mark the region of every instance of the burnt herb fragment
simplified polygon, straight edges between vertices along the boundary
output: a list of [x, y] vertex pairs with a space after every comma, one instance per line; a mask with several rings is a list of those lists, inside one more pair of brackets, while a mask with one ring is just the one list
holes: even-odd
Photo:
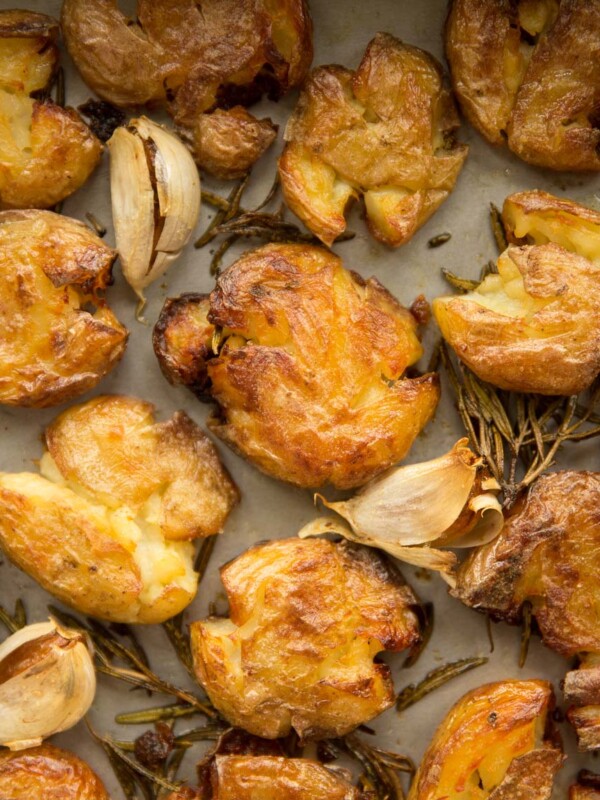
[[158, 722], [155, 727], [155, 730], [149, 730], [135, 739], [134, 752], [137, 761], [151, 771], [156, 771], [164, 766], [175, 747], [175, 737], [171, 727], [167, 724], [163, 722]]
[[126, 116], [124, 112], [106, 101], [89, 99], [88, 101], [78, 107], [78, 110], [87, 121], [88, 125], [97, 138], [104, 143], [108, 141], [116, 129], [126, 123]]
[[451, 233], [446, 232], [435, 236], [428, 240], [427, 245], [430, 249], [438, 248], [449, 241], [452, 237]]

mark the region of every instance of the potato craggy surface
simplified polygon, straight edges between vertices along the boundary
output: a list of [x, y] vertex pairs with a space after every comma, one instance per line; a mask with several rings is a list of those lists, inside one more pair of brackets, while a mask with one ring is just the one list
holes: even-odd
[[469, 121], [490, 141], [496, 144], [505, 144], [522, 159], [537, 166], [558, 170], [600, 170], [600, 119], [598, 115], [598, 98], [600, 94], [600, 0], [457, 0], [453, 0], [446, 28], [446, 50], [456, 94]]
[[351, 198], [363, 195], [369, 227], [374, 236], [388, 245], [397, 246], [409, 240], [450, 194], [467, 155], [468, 147], [455, 143], [454, 132], [460, 125], [451, 94], [444, 86], [441, 66], [431, 55], [417, 48], [402, 43], [388, 34], [378, 34], [370, 43], [356, 72], [340, 66], [319, 67], [311, 73], [302, 91], [299, 102], [286, 130], [287, 144], [278, 166], [286, 203], [322, 241], [329, 245], [346, 229], [344, 209]]
[[102, 292], [111, 280], [111, 270], [116, 254], [82, 223], [50, 211], [0, 211], [0, 403], [38, 407], [55, 405], [73, 398], [94, 387], [118, 362], [124, 353], [128, 334], [102, 299]]
[[367, 281], [344, 269], [338, 257], [320, 248], [292, 245], [269, 245], [244, 255], [221, 276], [210, 298], [190, 295], [166, 303], [155, 330], [155, 350], [166, 376], [174, 383], [182, 383], [217, 402], [219, 409], [208, 423], [211, 430], [266, 473], [299, 486], [316, 487], [329, 482], [344, 488], [359, 486], [406, 455], [413, 441], [434, 412], [440, 394], [436, 375], [410, 379], [402, 377], [407, 367], [419, 360], [422, 350], [416, 334], [417, 322], [374, 278]]
[[400, 651], [419, 641], [419, 625], [414, 608], [418, 602], [411, 590], [376, 552], [344, 543], [336, 544], [323, 540], [284, 539], [255, 546], [223, 568], [221, 574], [230, 604], [230, 619], [209, 618], [191, 625], [192, 646], [196, 673], [214, 705], [233, 724], [264, 738], [280, 738], [294, 729], [303, 739], [342, 736], [390, 706], [395, 698], [389, 668], [372, 660], [382, 650]]
[[166, 422], [155, 423], [152, 406], [133, 397], [100, 397], [62, 413], [46, 430], [47, 451], [40, 462], [41, 473], [0, 473], [0, 542], [7, 556], [51, 593], [81, 612], [118, 622], [158, 623], [176, 614], [191, 602], [196, 592], [197, 576], [193, 569], [194, 551], [190, 539], [219, 533], [239, 496], [210, 441], [185, 413], [179, 412]]

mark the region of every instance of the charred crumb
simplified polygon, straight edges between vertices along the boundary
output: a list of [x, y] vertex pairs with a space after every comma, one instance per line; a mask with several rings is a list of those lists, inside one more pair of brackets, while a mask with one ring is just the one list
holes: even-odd
[[438, 248], [448, 242], [453, 236], [448, 232], [446, 232], [435, 236], [428, 240], [427, 245], [430, 249]]
[[155, 730], [151, 730], [147, 731], [135, 740], [134, 752], [137, 759], [141, 764], [152, 770], [156, 770], [165, 763], [174, 748], [175, 737], [170, 726], [164, 722], [160, 722], [155, 725]]
[[126, 116], [122, 110], [105, 101], [89, 99], [86, 103], [78, 106], [78, 111], [85, 117], [92, 132], [104, 143], [108, 141], [116, 129], [125, 124]]

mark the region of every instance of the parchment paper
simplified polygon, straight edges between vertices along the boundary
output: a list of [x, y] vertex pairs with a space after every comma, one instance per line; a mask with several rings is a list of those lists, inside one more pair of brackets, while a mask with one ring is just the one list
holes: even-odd
[[[472, 148], [453, 195], [406, 247], [393, 251], [378, 244], [368, 235], [358, 208], [353, 211], [349, 227], [358, 232], [356, 239], [335, 248], [349, 266], [366, 277], [375, 274], [406, 306], [422, 291], [430, 299], [449, 290], [440, 273], [441, 266], [468, 277], [478, 277], [482, 264], [497, 254], [488, 223], [488, 202], [501, 205], [507, 193], [536, 187], [600, 208], [600, 181], [596, 178], [551, 173], [526, 166], [505, 150], [494, 149], [465, 124], [459, 134]], [[435, 602], [436, 622], [431, 642], [418, 663], [411, 669], [402, 669], [405, 654], [385, 658], [392, 665], [397, 690], [422, 678], [429, 670], [444, 662], [474, 655], [488, 655], [490, 663], [451, 682], [399, 716], [392, 709], [372, 723], [380, 745], [407, 754], [418, 763], [434, 731], [452, 704], [468, 690], [491, 680], [535, 677], [551, 679], [561, 705], [560, 681], [569, 667], [568, 662], [533, 639], [526, 667], [517, 667], [520, 631], [502, 624], [493, 626], [495, 650], [490, 653], [484, 618], [448, 597], [445, 584], [436, 577], [423, 581], [411, 567], [402, 570], [422, 600]], [[209, 274], [210, 248], [197, 251], [190, 246], [164, 279], [148, 290], [147, 326], [135, 321], [135, 297], [116, 268], [116, 282], [107, 295], [114, 311], [132, 333], [124, 360], [92, 394], [116, 392], [137, 395], [156, 404], [160, 419], [184, 408], [201, 425], [210, 411], [186, 390], [170, 387], [160, 373], [151, 345], [151, 330], [165, 298], [186, 291], [209, 291], [214, 284]], [[447, 0], [311, 0], [315, 32], [315, 64], [336, 63], [356, 67], [369, 40], [377, 31], [387, 31], [442, 58], [442, 32]], [[222, 591], [217, 567], [259, 540], [292, 536], [315, 515], [310, 492], [282, 485], [258, 472], [219, 443], [219, 451], [242, 492], [242, 501], [220, 539], [198, 596], [185, 615], [189, 621], [205, 615], [208, 602]], [[40, 433], [61, 408], [40, 411], [0, 407], [0, 471], [35, 470], [33, 461], [41, 455]], [[129, 692], [123, 684], [103, 678], [89, 719], [100, 732], [112, 731], [119, 739], [133, 739], [143, 728], [124, 728], [113, 723], [115, 712], [159, 704], [167, 699]], [[85, 187], [66, 201], [62, 213], [82, 219], [88, 210], [110, 228], [105, 241], [114, 246], [111, 222], [107, 153], [102, 164]], [[462, 432], [447, 391], [434, 421], [416, 443], [407, 461], [422, 460], [445, 452]], [[0, 568], [0, 604], [10, 608], [18, 596], [24, 598], [30, 621], [43, 620], [50, 597], [25, 575], [5, 562]], [[272, 182], [285, 121], [296, 99], [294, 94], [277, 105], [266, 101], [257, 107], [281, 124], [278, 143], [255, 169], [247, 202], [262, 199]], [[77, 752], [98, 771], [115, 799], [122, 796], [105, 756], [82, 724], [54, 741]], [[155, 670], [184, 686], [187, 681], [160, 627], [140, 632]], [[567, 724], [560, 725], [569, 757], [553, 797], [562, 799], [577, 770], [584, 766], [594, 770], [595, 760], [577, 755], [574, 737]], [[65, 53], [67, 102], [74, 106], [91, 96]], [[599, 469], [597, 444], [579, 445], [576, 454], [563, 454], [560, 464]], [[0, 9], [18, 6], [59, 16], [61, 0], [0, 0]], [[430, 237], [448, 231], [453, 238], [437, 250], [426, 248]], [[192, 780], [200, 746], [186, 761], [182, 776]], [[202, 718], [178, 721], [178, 732], [202, 723]], [[210, 217], [205, 207], [197, 231], [203, 230]], [[214, 190], [225, 190], [227, 186], [208, 181], [204, 184]], [[430, 346], [435, 329], [432, 323], [424, 341]], [[240, 251], [231, 249], [227, 263]]]

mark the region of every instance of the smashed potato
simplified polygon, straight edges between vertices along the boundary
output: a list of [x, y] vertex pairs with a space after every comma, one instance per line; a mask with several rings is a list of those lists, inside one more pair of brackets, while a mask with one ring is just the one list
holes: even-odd
[[33, 99], [48, 90], [58, 67], [59, 53], [57, 46], [59, 27], [55, 20], [45, 15], [23, 10], [0, 11], [0, 208], [49, 208], [74, 192], [85, 182], [100, 160], [102, 145], [74, 110], [59, 106], [48, 99]]
[[529, 602], [546, 645], [567, 657], [583, 652], [600, 653], [600, 605], [598, 591], [598, 554], [600, 550], [600, 521], [597, 510], [600, 500], [600, 473], [565, 471], [541, 476], [507, 513], [504, 529], [494, 541], [473, 551], [461, 565], [457, 574], [457, 586], [451, 593], [468, 606], [487, 612], [493, 617], [515, 623], [520, 620], [524, 602]]
[[116, 0], [64, 0], [61, 19], [67, 47], [86, 83], [101, 97], [118, 106], [166, 105], [200, 166], [221, 177], [233, 177], [246, 171], [275, 139], [276, 127], [268, 120], [258, 121], [239, 106], [255, 103], [265, 92], [275, 99], [301, 83], [312, 61], [312, 25], [305, 0], [203, 0], [201, 6], [193, 0], [138, 0], [135, 20], [128, 19], [118, 8]]
[[325, 540], [288, 539], [256, 545], [220, 570], [230, 605], [230, 619], [212, 618], [191, 624], [191, 639], [196, 674], [216, 708], [228, 721], [260, 737], [275, 738], [287, 735], [293, 728], [303, 740], [342, 736], [388, 708], [394, 701], [393, 685], [388, 666], [372, 661], [381, 650], [401, 651], [419, 640], [419, 624], [415, 609], [417, 599], [401, 577], [377, 552], [345, 543], [335, 544]]
[[119, 361], [125, 350], [128, 334], [99, 296], [111, 280], [111, 270], [116, 254], [82, 223], [48, 211], [0, 211], [0, 403], [38, 407], [55, 405], [75, 397], [94, 387]]
[[281, 183], [287, 204], [317, 237], [329, 246], [346, 229], [345, 210], [350, 199], [363, 195], [369, 227], [374, 237], [391, 246], [398, 246], [408, 241], [450, 194], [468, 153], [467, 146], [457, 144], [453, 136], [459, 122], [451, 94], [444, 86], [441, 66], [431, 55], [417, 48], [404, 44], [388, 34], [379, 33], [369, 44], [358, 69], [354, 72], [340, 66], [318, 67], [308, 78], [286, 132], [287, 143], [279, 164]]
[[[600, 748], [600, 653], [584, 655], [578, 668], [567, 673], [564, 682], [564, 689], [565, 701], [571, 704], [567, 712], [567, 717], [575, 729], [578, 737], [580, 751], [592, 751]], [[600, 779], [597, 787], [600, 789]]]
[[154, 347], [165, 375], [172, 383], [184, 383], [201, 396], [209, 395], [220, 406], [208, 424], [213, 432], [269, 475], [307, 488], [330, 483], [343, 488], [358, 487], [406, 455], [414, 439], [434, 413], [439, 397], [438, 377], [432, 374], [412, 379], [402, 378], [405, 369], [418, 360], [422, 352], [416, 333], [417, 321], [373, 278], [365, 282], [358, 275], [344, 269], [339, 258], [321, 248], [296, 245], [268, 245], [246, 254], [221, 275], [211, 296], [187, 295], [166, 302], [154, 332]]
[[197, 575], [193, 569], [194, 548], [189, 540], [219, 533], [239, 495], [208, 439], [186, 414], [178, 412], [167, 422], [155, 423], [152, 405], [134, 398], [105, 395], [63, 412], [45, 431], [47, 449], [40, 462], [40, 473], [0, 473], [0, 543], [9, 558], [60, 600], [82, 612], [118, 622], [158, 623], [176, 614], [188, 605], [197, 591]]
[[464, 695], [450, 711], [438, 728], [425, 754], [411, 787], [408, 800], [434, 800], [462, 798], [466, 800], [547, 800], [551, 797], [554, 778], [563, 761], [562, 751], [552, 740], [549, 730], [554, 699], [550, 683], [536, 680], [522, 681], [513, 680], [487, 684]]
[[600, 0], [488, 0], [453, 0], [446, 28], [446, 50], [456, 94], [469, 121], [493, 144], [505, 144], [522, 159], [534, 165], [557, 170], [600, 170], [600, 119], [598, 115], [598, 98], [600, 90]]
[[577, 784], [570, 787], [569, 794], [569, 800], [600, 800], [600, 776], [584, 772], [584, 774], [579, 776]]
[[575, 395], [589, 387], [600, 370], [600, 331], [596, 322], [600, 313], [600, 214], [577, 204], [536, 191], [515, 194], [505, 200], [502, 216], [511, 243], [497, 261], [498, 274], [489, 274], [476, 289], [461, 296], [437, 298], [433, 304], [434, 314], [444, 337], [462, 361], [483, 380], [506, 390], [553, 395]]
[[16, 752], [0, 750], [0, 797], [12, 800], [39, 800], [43, 798], [60, 798], [60, 800], [110, 800], [101, 781], [88, 765], [74, 754], [48, 744], [38, 747]]

